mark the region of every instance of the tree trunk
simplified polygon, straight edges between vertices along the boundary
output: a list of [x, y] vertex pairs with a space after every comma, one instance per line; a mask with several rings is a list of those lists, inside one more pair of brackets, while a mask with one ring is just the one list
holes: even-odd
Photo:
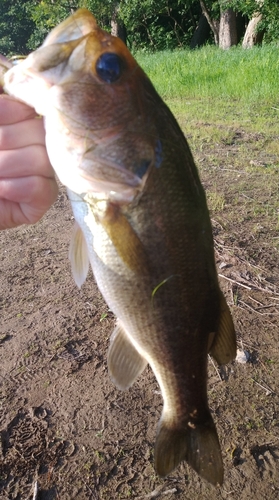
[[119, 37], [126, 45], [127, 35], [125, 26], [123, 22], [118, 20], [118, 21], [112, 19], [111, 22], [111, 35]]
[[123, 21], [119, 19], [118, 12], [119, 5], [115, 3], [113, 10], [111, 22], [111, 34], [114, 36], [118, 37], [126, 44], [127, 39], [127, 35], [126, 28]]
[[190, 48], [193, 49], [197, 48], [205, 44], [205, 43], [208, 39], [210, 34], [210, 27], [206, 18], [203, 13], [199, 19], [198, 26], [197, 26], [193, 36], [190, 44]]
[[202, 13], [205, 17], [206, 18], [209, 25], [213, 32], [214, 36], [214, 40], [216, 45], [219, 45], [219, 23], [212, 19], [209, 11], [204, 1], [202, 0], [200, 0], [201, 10], [202, 8]]
[[232, 8], [230, 8], [225, 10], [221, 10], [220, 22], [219, 37], [219, 47], [223, 49], [227, 49], [232, 46], [237, 44], [237, 36], [236, 19], [236, 15]]
[[255, 14], [253, 18], [249, 21], [244, 37], [242, 45], [243, 48], [251, 48], [255, 45], [261, 44], [264, 35], [264, 31], [257, 31], [257, 27], [260, 22], [262, 19], [262, 14]]

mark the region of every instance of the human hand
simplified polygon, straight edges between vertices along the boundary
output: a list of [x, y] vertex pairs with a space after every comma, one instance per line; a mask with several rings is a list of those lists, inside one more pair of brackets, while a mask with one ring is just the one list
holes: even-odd
[[57, 197], [58, 189], [53, 171], [48, 158], [45, 146], [45, 133], [42, 119], [37, 116], [35, 110], [7, 95], [1, 94], [0, 99], [0, 229], [5, 229], [24, 224], [31, 224], [36, 222], [41, 218]]

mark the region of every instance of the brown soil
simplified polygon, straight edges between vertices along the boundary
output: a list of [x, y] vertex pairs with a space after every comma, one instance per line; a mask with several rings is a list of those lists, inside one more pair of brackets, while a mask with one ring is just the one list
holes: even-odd
[[44, 500], [145, 499], [277, 499], [279, 495], [279, 393], [276, 382], [279, 378], [279, 249], [278, 219], [279, 215], [278, 166], [275, 155], [266, 153], [264, 146], [256, 148], [262, 138], [236, 130], [229, 144], [206, 144], [195, 153], [208, 196], [213, 222], [217, 265], [221, 284], [233, 312], [238, 338], [238, 347], [249, 354], [249, 361], [244, 364], [234, 362], [225, 367], [217, 368], [210, 359], [208, 386], [210, 405], [220, 438], [225, 468], [225, 484], [217, 490], [204, 482], [184, 463], [164, 481], [156, 477], [153, 466], [153, 448], [157, 424], [163, 403], [151, 369], [147, 369], [129, 391], [122, 393], [113, 386], [107, 374], [106, 354], [114, 319], [101, 297], [91, 274], [82, 289], [78, 290], [72, 278], [67, 255], [73, 220], [69, 203], [62, 188], [57, 202], [40, 223], [33, 227], [24, 227], [0, 233], [1, 287], [0, 301], [2, 321], [0, 338], [1, 394], [0, 426], [2, 442], [0, 450], [0, 498], [21, 500], [32, 499]]

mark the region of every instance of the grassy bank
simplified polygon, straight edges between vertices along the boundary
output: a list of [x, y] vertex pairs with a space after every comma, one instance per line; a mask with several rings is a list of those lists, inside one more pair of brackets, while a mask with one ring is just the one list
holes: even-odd
[[251, 50], [244, 50], [240, 48], [234, 48], [228, 51], [223, 51], [214, 47], [207, 47], [194, 51], [189, 50], [170, 52], [166, 51], [154, 54], [136, 53], [136, 58], [149, 76], [159, 93], [166, 101], [178, 118], [185, 121], [192, 127], [192, 121], [214, 121], [214, 123], [225, 123], [237, 126], [241, 124], [250, 130], [259, 131], [267, 127], [271, 133], [278, 130], [279, 104], [279, 65], [278, 48], [274, 46], [265, 46]]
[[[211, 214], [224, 225], [224, 218], [229, 223], [231, 234], [236, 233], [235, 240], [239, 238], [239, 229], [244, 222], [245, 233], [250, 231], [254, 234], [255, 228], [267, 226], [267, 231], [274, 236], [270, 247], [277, 250], [279, 219], [279, 193], [278, 189], [279, 155], [279, 65], [278, 48], [269, 46], [249, 50], [239, 48], [223, 51], [214, 47], [206, 47], [200, 50], [190, 51], [163, 52], [154, 54], [137, 54], [136, 58], [151, 79], [156, 88], [173, 112], [184, 132], [191, 148], [206, 190]], [[250, 218], [254, 220], [251, 227], [247, 221]]]
[[279, 101], [279, 65], [278, 48], [274, 46], [266, 46], [249, 50], [244, 50], [240, 48], [233, 48], [227, 51], [208, 46], [199, 50], [193, 51], [187, 50], [170, 52], [166, 51], [153, 54], [138, 53], [135, 57], [149, 75], [158, 91], [164, 98], [185, 97], [201, 98], [214, 97], [252, 101], [266, 99]]

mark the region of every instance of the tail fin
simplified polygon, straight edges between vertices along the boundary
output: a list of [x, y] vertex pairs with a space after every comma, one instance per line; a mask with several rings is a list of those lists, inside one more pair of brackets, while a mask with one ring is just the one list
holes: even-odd
[[215, 486], [223, 484], [223, 467], [220, 447], [217, 432], [211, 416], [208, 419], [204, 424], [196, 424], [189, 422], [187, 428], [176, 428], [165, 421], [163, 415], [160, 422], [155, 447], [155, 468], [158, 475], [164, 477], [168, 475], [182, 460], [186, 460], [191, 467], [204, 479]]

